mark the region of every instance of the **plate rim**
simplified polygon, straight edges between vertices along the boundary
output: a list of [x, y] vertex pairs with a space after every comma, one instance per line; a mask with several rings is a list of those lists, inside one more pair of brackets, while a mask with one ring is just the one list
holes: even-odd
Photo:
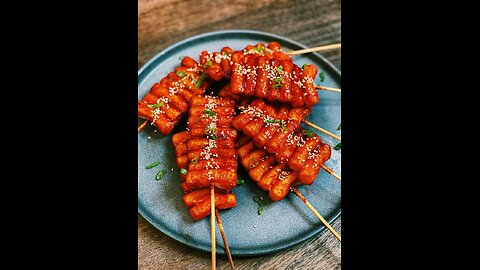
[[[262, 31], [246, 29], [227, 29], [225, 30], [213, 31], [195, 35], [174, 43], [161, 51], [154, 56], [139, 69], [137, 77], [139, 82], [144, 80], [144, 78], [140, 76], [155, 62], [162, 56], [168, 53], [178, 47], [195, 40], [211, 36], [214, 36], [226, 34], [254, 34], [273, 38], [288, 42], [302, 49], [308, 48], [308, 46], [286, 37], [271, 33]], [[259, 251], [258, 250], [250, 252], [238, 253], [232, 253], [233, 256], [242, 257], [257, 257], [282, 251], [305, 242], [323, 233], [327, 228], [323, 226], [304, 237], [300, 237], [293, 241], [276, 248], [264, 248]], [[137, 196], [138, 213], [154, 227], [161, 232], [178, 242], [187, 246], [201, 251], [210, 253], [211, 249], [202, 247], [202, 246], [193, 244], [178, 237], [174, 234], [160, 226], [150, 218], [145, 209], [141, 206]], [[329, 67], [333, 72], [337, 74], [341, 82], [341, 71], [336, 68], [330, 61], [317, 52], [311, 54], [313, 54], [322, 60], [323, 64]], [[327, 220], [330, 225], [341, 217], [341, 206], [339, 210], [331, 219]], [[220, 255], [226, 255], [226, 254], [223, 248], [219, 249], [217, 248], [216, 253]]]

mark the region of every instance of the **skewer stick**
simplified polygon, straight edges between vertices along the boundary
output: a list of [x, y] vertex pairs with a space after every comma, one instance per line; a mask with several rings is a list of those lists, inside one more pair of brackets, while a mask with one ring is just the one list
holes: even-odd
[[138, 127], [138, 132], [139, 132], [145, 127], [148, 122], [148, 120], [146, 120], [139, 126]]
[[320, 166], [328, 173], [332, 175], [336, 178], [341, 181], [341, 177], [338, 175], [331, 169], [327, 167], [323, 164]]
[[341, 48], [341, 43], [337, 43], [335, 44], [334, 44], [322, 46], [311, 48], [294, 51], [285, 52], [286, 54], [291, 55], [298, 55], [313, 52], [323, 51], [328, 50], [334, 49]]
[[330, 225], [306, 199], [296, 188], [296, 187], [291, 186], [290, 188], [306, 205], [317, 217], [338, 240], [341, 241], [341, 237]]
[[218, 209], [215, 209], [216, 218], [218, 226], [224, 243], [229, 261], [230, 266], [232, 270], [235, 270], [235, 268], [232, 257], [230, 252], [229, 247], [222, 223]]
[[315, 86], [315, 89], [329, 91], [340, 93], [341, 93], [341, 89], [329, 87], [323, 86], [316, 85], [318, 86]]
[[341, 141], [341, 138], [338, 136], [312, 123], [306, 120], [302, 120], [302, 122], [311, 127], [316, 129], [321, 132], [326, 134], [338, 140], [339, 141]]
[[214, 186], [215, 185], [211, 184], [211, 246], [212, 254], [211, 252], [212, 266], [212, 270], [216, 270], [216, 253], [215, 226], [215, 201], [214, 190]]

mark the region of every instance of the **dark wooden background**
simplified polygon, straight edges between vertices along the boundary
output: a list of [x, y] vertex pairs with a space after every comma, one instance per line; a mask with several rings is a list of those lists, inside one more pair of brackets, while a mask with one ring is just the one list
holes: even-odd
[[[191, 36], [212, 31], [228, 29], [249, 29], [270, 32], [290, 38], [311, 47], [341, 42], [341, 0], [297, 0], [293, 1], [281, 0], [241, 0], [237, 1], [205, 0], [138, 0], [138, 64], [139, 68], [152, 57], [166, 47]], [[236, 268], [240, 270], [263, 269], [341, 269], [341, 244], [327, 231], [322, 234], [306, 242], [282, 252], [266, 256], [247, 258], [234, 258]], [[198, 251], [177, 242], [157, 230], [138, 214], [138, 269], [207, 269], [211, 267], [210, 254]], [[340, 49], [321, 53], [338, 68], [341, 69], [341, 54]], [[220, 255], [217, 259], [217, 269], [230, 269], [227, 258]], [[341, 235], [341, 217], [332, 225]]]

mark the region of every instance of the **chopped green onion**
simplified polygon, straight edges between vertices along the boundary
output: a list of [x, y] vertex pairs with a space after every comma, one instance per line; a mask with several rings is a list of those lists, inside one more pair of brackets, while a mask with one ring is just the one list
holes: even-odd
[[222, 55], [227, 56], [228, 56], [230, 55], [226, 52], [222, 52]]
[[282, 84], [281, 83], [277, 83], [277, 84], [272, 85], [272, 88], [281, 88]]
[[148, 108], [156, 108], [163, 107], [164, 105], [164, 103], [162, 102], [158, 102], [160, 103], [152, 104], [147, 105]]
[[283, 81], [283, 78], [279, 77], [277, 78], [276, 78], [272, 81], [279, 83]]
[[204, 69], [208, 69], [212, 64], [212, 61], [210, 60], [208, 60], [204, 66]]
[[287, 129], [285, 123], [282, 123], [281, 126], [283, 132], [286, 133], [287, 131]]
[[244, 184], [245, 181], [242, 179], [238, 179], [237, 182], [238, 185], [240, 185]]
[[216, 113], [210, 110], [204, 110], [204, 113], [211, 117], [214, 117], [212, 116], [216, 115]]
[[304, 129], [303, 131], [302, 129], [302, 134], [307, 136], [307, 137], [311, 138], [316, 134], [310, 130], [308, 130]]
[[337, 130], [341, 130], [341, 123], [340, 123], [337, 129]]
[[196, 156], [191, 160], [191, 164], [196, 164], [198, 161], [200, 157], [199, 156]]
[[281, 121], [278, 119], [268, 119], [264, 121], [267, 123], [278, 123]]
[[163, 169], [159, 171], [156, 176], [155, 179], [156, 180], [158, 181], [161, 180], [166, 173], [166, 170]]
[[280, 72], [279, 73], [283, 71], [283, 66], [281, 65], [279, 65], [276, 70], [278, 71], [276, 72]]
[[303, 64], [302, 67], [303, 70], [307, 65], [308, 64]]
[[195, 85], [195, 89], [196, 89], [201, 86], [201, 85], [206, 78], [207, 78], [207, 74], [206, 73], [202, 73], [199, 77], [198, 80]]
[[217, 129], [216, 128], [208, 127], [206, 128], [205, 129], [205, 134], [211, 134], [215, 133]]
[[183, 71], [177, 71], [176, 73], [179, 77], [183, 77], [187, 74]]
[[325, 78], [325, 73], [323, 72], [322, 71], [319, 75], [321, 83], [322, 82], [324, 82]]
[[253, 49], [260, 53], [263, 53], [263, 49], [260, 45], [260, 43], [258, 46]]
[[259, 196], [254, 196], [253, 199], [253, 201], [257, 203], [258, 207], [257, 213], [258, 215], [262, 215], [263, 211], [264, 204], [263, 197]]
[[187, 172], [188, 171], [184, 168], [183, 167], [180, 171], [180, 173], [185, 175]]
[[219, 139], [218, 138], [215, 134], [211, 134], [210, 136], [209, 134], [210, 139], [215, 140]]
[[340, 150], [341, 148], [341, 142], [337, 144], [334, 148], [334, 150]]
[[147, 166], [146, 165], [146, 169], [150, 169], [158, 165], [159, 164], [161, 163], [158, 161], [155, 162]]

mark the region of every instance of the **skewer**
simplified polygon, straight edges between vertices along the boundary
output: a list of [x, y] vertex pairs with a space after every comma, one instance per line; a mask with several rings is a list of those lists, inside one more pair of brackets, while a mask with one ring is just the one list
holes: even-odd
[[302, 122], [311, 127], [318, 130], [319, 131], [332, 137], [338, 140], [339, 141], [341, 141], [341, 138], [338, 136], [312, 123], [306, 120], [302, 120]]
[[219, 228], [226, 250], [229, 261], [230, 266], [232, 270], [235, 270], [235, 268], [232, 257], [230, 252], [229, 247], [222, 223], [218, 209], [215, 209], [216, 218]]
[[293, 51], [285, 52], [285, 54], [292, 55], [298, 55], [313, 52], [323, 51], [328, 50], [334, 49], [341, 48], [341, 43], [337, 43], [335, 44], [334, 44], [322, 46], [311, 48]]
[[211, 246], [212, 254], [211, 252], [212, 266], [212, 270], [216, 270], [216, 248], [215, 243], [216, 245], [215, 234], [215, 215], [216, 217], [215, 210], [215, 201], [214, 190], [214, 186], [215, 185], [211, 184]]
[[329, 87], [323, 86], [316, 85], [318, 86], [315, 86], [315, 89], [329, 91], [334, 92], [341, 93], [341, 89]]
[[145, 127], [148, 122], [148, 120], [146, 120], [139, 126], [138, 127], [138, 132], [139, 132]]
[[296, 188], [296, 187], [291, 186], [290, 188], [306, 205], [317, 217], [338, 240], [341, 241], [341, 237], [330, 225], [306, 199]]
[[323, 164], [321, 166], [326, 172], [330, 174], [336, 178], [341, 181], [341, 177], [338, 175], [331, 169], [327, 167]]

